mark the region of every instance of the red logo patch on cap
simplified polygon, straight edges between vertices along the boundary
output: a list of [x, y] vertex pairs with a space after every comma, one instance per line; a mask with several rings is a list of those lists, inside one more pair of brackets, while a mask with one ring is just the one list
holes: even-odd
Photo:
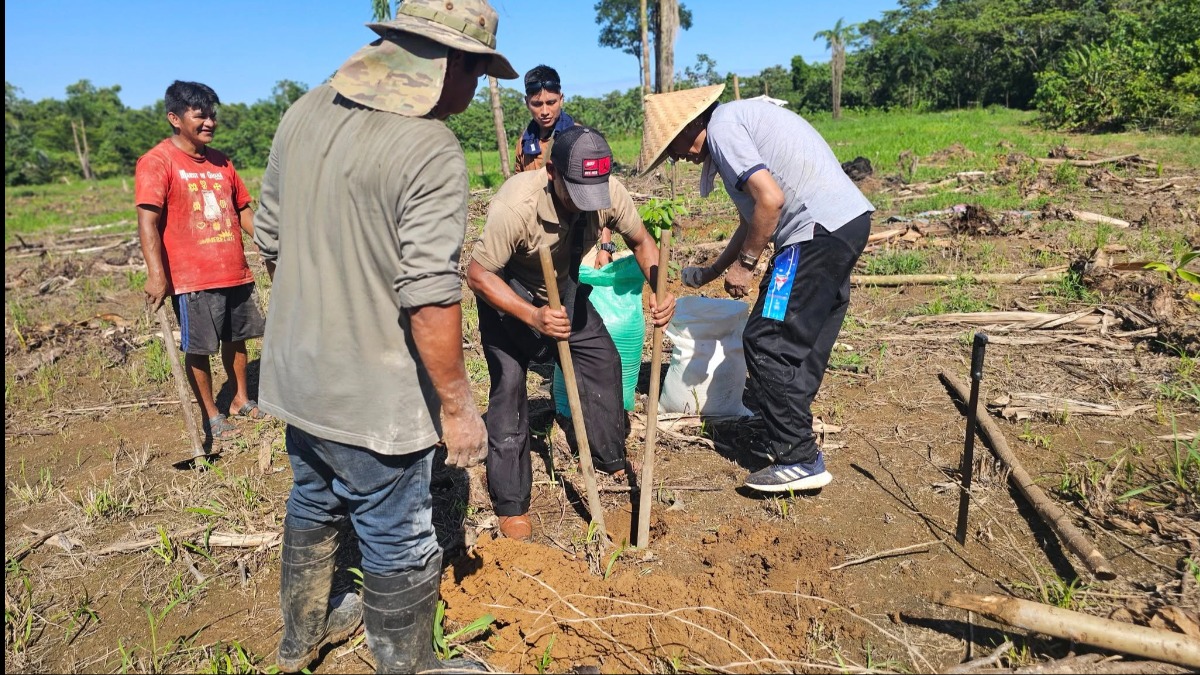
[[611, 157], [607, 156], [601, 158], [591, 159], [583, 159], [582, 164], [582, 171], [583, 177], [598, 177], [608, 175], [611, 170]]

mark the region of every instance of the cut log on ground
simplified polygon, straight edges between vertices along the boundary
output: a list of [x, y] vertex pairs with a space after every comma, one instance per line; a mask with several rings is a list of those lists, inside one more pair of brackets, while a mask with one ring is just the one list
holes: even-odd
[[1003, 311], [941, 314], [937, 315], [915, 316], [904, 319], [904, 323], [913, 324], [944, 323], [961, 323], [973, 325], [1018, 324], [1020, 328], [1034, 330], [1055, 328], [1068, 325], [1077, 327], [1101, 325], [1104, 316], [1102, 312], [1092, 308], [1066, 314], [1025, 311]]
[[[208, 529], [201, 525], [165, 535], [172, 541], [189, 541], [198, 537], [200, 542], [208, 547], [242, 548], [273, 547], [279, 545], [282, 540], [282, 532], [270, 532], [251, 534], [212, 532], [207, 537], [199, 536]], [[162, 536], [158, 535], [144, 540], [115, 544], [99, 550], [93, 554], [100, 556], [121, 553], [129, 553], [145, 550], [162, 542]]]
[[1028, 273], [945, 274], [887, 275], [851, 275], [851, 284], [857, 286], [889, 286], [922, 285], [951, 283], [962, 280], [996, 284], [1041, 284], [1055, 282], [1067, 276], [1067, 269], [1060, 270], [1044, 270]]
[[1122, 228], [1129, 228], [1131, 224], [1127, 221], [1091, 212], [1074, 210], [1069, 211], [1075, 219], [1082, 222], [1107, 224]]
[[[1023, 346], [1065, 343], [1094, 346], [1121, 351], [1132, 351], [1135, 347], [1133, 343], [1091, 336], [1072, 334], [1006, 335], [994, 335], [993, 332], [1002, 329], [997, 327], [989, 327], [989, 343], [995, 345]], [[961, 342], [964, 338], [964, 334], [892, 334], [876, 337], [877, 342]]]
[[[984, 415], [977, 418], [978, 429], [993, 452], [1010, 471], [1010, 478], [1022, 494], [1066, 546], [1082, 559], [1096, 577], [1103, 580], [1111, 580], [1117, 576], [1107, 560], [1087, 537], [1072, 524], [1065, 513], [1034, 481], [1019, 461], [1008, 445], [1001, 430], [989, 416]], [[943, 371], [940, 376], [943, 381], [962, 402], [967, 402], [969, 389], [956, 377]]]
[[1122, 162], [1130, 162], [1144, 164], [1149, 164], [1150, 162], [1141, 158], [1136, 154], [1121, 155], [1089, 160], [1079, 160], [1059, 158], [1036, 158], [1037, 162], [1049, 165], [1056, 165], [1066, 163], [1078, 167], [1091, 167]]
[[1002, 596], [946, 592], [935, 598], [937, 603], [980, 613], [995, 621], [1052, 636], [1119, 652], [1190, 667], [1200, 667], [1200, 641], [1181, 634], [1097, 617], [1048, 605]]
[[987, 405], [992, 408], [999, 408], [999, 412], [1004, 418], [1020, 420], [1030, 418], [1036, 413], [1050, 415], [1085, 415], [1123, 417], [1128, 417], [1140, 411], [1152, 408], [1152, 404], [1144, 404], [1125, 406], [1095, 403], [1038, 393], [1024, 392], [1013, 392], [999, 397]]
[[907, 228], [902, 229], [893, 229], [870, 234], [868, 239], [868, 243], [874, 243], [899, 237], [907, 233]]

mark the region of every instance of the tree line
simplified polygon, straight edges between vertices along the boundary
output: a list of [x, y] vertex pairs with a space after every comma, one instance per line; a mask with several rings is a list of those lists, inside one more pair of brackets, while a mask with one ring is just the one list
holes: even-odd
[[[944, 110], [958, 107], [998, 105], [1038, 110], [1046, 126], [1083, 131], [1140, 128], [1200, 134], [1200, 2], [1192, 0], [902, 0], [879, 18], [852, 26], [841, 21], [816, 33], [788, 37], [799, 46], [811, 39], [822, 42], [831, 53], [829, 63], [809, 63], [799, 56], [746, 77], [720, 71], [715, 60], [704, 54], [683, 70], [664, 70], [663, 63], [673, 63], [673, 34], [705, 19], [676, 0], [602, 0], [595, 5], [598, 43], [631, 55], [643, 85], [597, 97], [571, 96], [571, 82], [565, 82], [566, 108], [575, 118], [618, 138], [641, 135], [641, 92], [727, 83], [724, 100], [768, 94], [802, 114], [870, 109]], [[6, 81], [5, 140], [6, 186], [132, 174], [137, 157], [170, 133], [162, 103], [135, 109], [120, 103], [120, 86], [98, 87], [83, 79], [67, 88], [65, 99], [26, 100], [15, 85]], [[216, 145], [240, 167], [264, 167], [275, 128], [288, 106], [307, 90], [302, 83], [279, 81], [267, 97], [252, 104], [223, 103]], [[496, 140], [489, 91], [484, 86], [467, 111], [448, 122], [467, 150], [495, 150]], [[499, 87], [503, 127], [509, 148], [529, 121], [520, 90]], [[651, 89], [649, 70], [652, 50], [656, 77]]]

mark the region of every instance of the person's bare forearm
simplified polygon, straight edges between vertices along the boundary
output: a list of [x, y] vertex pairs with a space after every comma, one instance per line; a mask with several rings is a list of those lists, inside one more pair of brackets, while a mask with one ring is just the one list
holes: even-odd
[[647, 231], [642, 238], [636, 241], [626, 238], [626, 245], [632, 250], [647, 281], [652, 289], [657, 288], [657, 274], [662, 271], [657, 270], [658, 262], [658, 245]]
[[151, 278], [161, 278], [165, 273], [162, 255], [162, 238], [158, 228], [160, 217], [160, 213], [144, 208], [138, 208], [137, 214], [139, 239], [148, 274]]
[[254, 226], [253, 222], [254, 214], [253, 209], [248, 205], [238, 211], [238, 215], [241, 228], [252, 240], [254, 236]]
[[771, 207], [756, 203], [752, 220], [747, 223], [745, 238], [740, 247], [735, 253], [735, 257], [743, 251], [755, 256], [761, 256], [777, 226], [780, 213], [780, 209]]
[[778, 225], [784, 202], [784, 195], [778, 184], [768, 171], [763, 170], [754, 173], [747, 181], [745, 186], [754, 203], [753, 211], [747, 223], [748, 227], [745, 240], [737, 253], [745, 253], [755, 257], [761, 256]]
[[736, 260], [744, 246], [749, 228], [748, 223], [743, 219], [739, 219], [739, 225], [729, 241], [726, 247], [714, 262], [710, 266], [718, 276], [730, 267]]
[[444, 413], [451, 416], [477, 411], [466, 372], [462, 347], [461, 304], [445, 305], [430, 305], [409, 309], [413, 339], [423, 364], [440, 399]]

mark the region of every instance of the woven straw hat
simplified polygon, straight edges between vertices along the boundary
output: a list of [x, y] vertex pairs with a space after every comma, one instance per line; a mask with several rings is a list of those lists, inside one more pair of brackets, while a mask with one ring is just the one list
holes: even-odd
[[643, 129], [642, 151], [638, 161], [639, 173], [645, 174], [657, 167], [666, 157], [668, 146], [688, 124], [699, 116], [713, 103], [717, 101], [725, 88], [723, 84], [645, 96], [645, 115]]

